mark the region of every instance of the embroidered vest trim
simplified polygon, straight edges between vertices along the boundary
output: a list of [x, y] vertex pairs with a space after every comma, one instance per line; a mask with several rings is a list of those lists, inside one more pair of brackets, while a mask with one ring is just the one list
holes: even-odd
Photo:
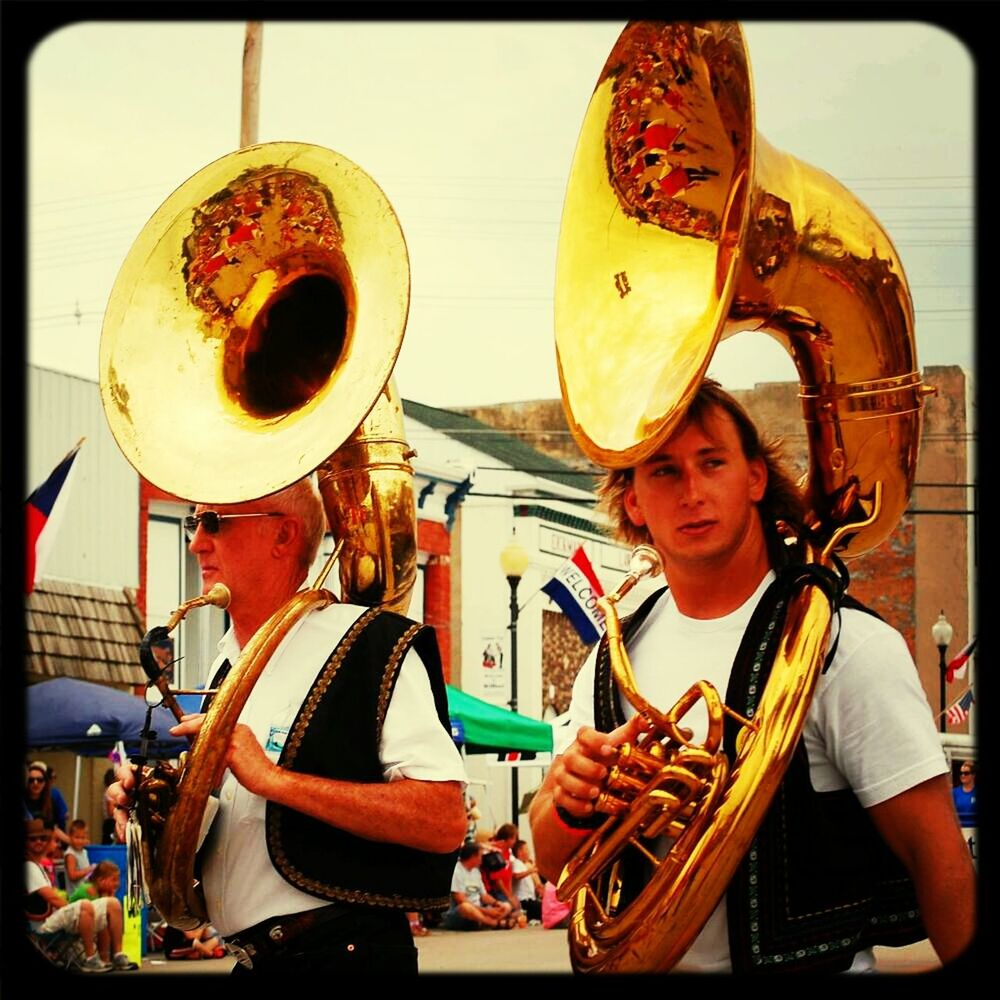
[[[369, 608], [351, 626], [321, 668], [290, 729], [278, 763], [289, 770], [356, 782], [379, 783], [384, 780], [378, 752], [387, 708], [404, 658], [411, 646], [417, 651], [430, 679], [439, 721], [449, 732], [447, 700], [434, 630], [393, 613]], [[449, 887], [458, 851], [438, 855], [401, 845], [367, 840], [270, 801], [266, 808], [266, 840], [272, 863], [285, 880], [306, 893], [333, 901], [404, 910], [444, 909], [450, 902]]]

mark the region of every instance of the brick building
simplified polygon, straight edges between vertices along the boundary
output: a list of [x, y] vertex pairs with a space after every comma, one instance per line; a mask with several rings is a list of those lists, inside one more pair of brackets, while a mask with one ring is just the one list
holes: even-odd
[[[851, 593], [881, 615], [902, 633], [916, 662], [931, 707], [941, 711], [939, 653], [931, 637], [931, 627], [942, 609], [955, 629], [949, 655], [957, 653], [976, 632], [975, 606], [978, 550], [973, 407], [971, 388], [964, 372], [956, 366], [937, 366], [924, 369], [923, 380], [937, 392], [926, 400], [920, 454], [908, 510], [888, 540], [874, 550], [850, 562]], [[578, 469], [592, 468], [571, 438], [559, 400], [541, 400], [462, 410], [507, 432], [521, 432], [534, 446]], [[786, 457], [799, 472], [806, 472], [808, 457], [796, 382], [763, 383], [734, 393], [759, 425], [784, 441]], [[545, 611], [542, 681], [546, 693], [554, 685], [553, 703], [560, 712], [568, 705], [569, 685], [586, 651], [566, 622], [555, 612]], [[945, 694], [946, 706], [962, 693], [965, 684], [954, 684]], [[949, 732], [969, 733], [971, 720]]]

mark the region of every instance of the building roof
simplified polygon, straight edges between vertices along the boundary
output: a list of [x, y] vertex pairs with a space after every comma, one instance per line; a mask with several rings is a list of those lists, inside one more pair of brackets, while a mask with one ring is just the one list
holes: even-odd
[[144, 634], [140, 614], [135, 602], [135, 591], [130, 588], [119, 589], [51, 579], [41, 579], [26, 600], [26, 631], [25, 676], [29, 683], [57, 677], [71, 677], [113, 685], [145, 684], [146, 678], [138, 660], [138, 646]]
[[443, 434], [502, 462], [514, 469], [528, 472], [561, 485], [585, 491], [593, 487], [593, 478], [576, 470], [569, 465], [528, 446], [515, 437], [468, 415], [404, 399], [402, 403], [404, 412], [409, 417], [439, 431]]

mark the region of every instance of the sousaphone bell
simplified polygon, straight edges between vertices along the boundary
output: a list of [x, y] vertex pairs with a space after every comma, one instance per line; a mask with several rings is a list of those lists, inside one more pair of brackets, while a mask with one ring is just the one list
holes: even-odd
[[[404, 439], [402, 409], [391, 378], [404, 333], [409, 303], [409, 261], [401, 228], [386, 195], [358, 165], [330, 150], [314, 145], [278, 142], [246, 147], [207, 165], [172, 193], [141, 231], [120, 270], [107, 308], [100, 346], [100, 384], [105, 413], [119, 447], [136, 470], [157, 488], [191, 502], [231, 505], [271, 494], [315, 471], [338, 554], [341, 600], [405, 613], [416, 572], [416, 528], [410, 448]], [[151, 899], [168, 923], [182, 928], [198, 926], [207, 917], [193, 868], [202, 815], [239, 712], [275, 646], [302, 615], [336, 598], [318, 584], [292, 598], [249, 642], [215, 697], [195, 744], [169, 782], [149, 781], [157, 800], [152, 828], [143, 830], [143, 870]]]

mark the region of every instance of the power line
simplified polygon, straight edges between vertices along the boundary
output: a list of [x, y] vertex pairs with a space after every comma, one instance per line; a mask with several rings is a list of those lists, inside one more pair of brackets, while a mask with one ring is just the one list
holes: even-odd
[[[968, 290], [975, 286], [969, 283], [928, 284], [920, 283], [909, 284], [910, 291], [937, 290]], [[76, 304], [67, 302], [55, 308], [50, 312], [35, 314], [33, 320], [72, 315]], [[517, 291], [518, 296], [534, 300], [547, 297], [551, 298], [552, 294], [548, 288], [536, 288], [526, 287]], [[505, 297], [510, 295], [511, 289], [506, 286], [483, 287], [483, 295]], [[80, 304], [85, 311], [102, 312], [106, 301], [95, 301], [83, 300]], [[416, 293], [414, 298], [439, 298], [433, 293]], [[936, 307], [922, 310], [923, 314], [934, 311]], [[972, 310], [973, 306], [955, 308]], [[472, 296], [460, 296], [464, 299]]]
[[[565, 189], [566, 179], [516, 178], [494, 178], [451, 176], [443, 178], [417, 178], [408, 175], [398, 178], [384, 177], [385, 186], [397, 185], [396, 202], [412, 199], [459, 204], [478, 202], [498, 204], [553, 204], [553, 210], [561, 209], [561, 192]], [[81, 209], [89, 210], [152, 198], [159, 192], [169, 193], [177, 187], [175, 181], [43, 200], [32, 203], [28, 208], [33, 220], [58, 213], [62, 216]], [[915, 177], [863, 180], [841, 179], [846, 186], [860, 186], [867, 191], [910, 193], [923, 190], [944, 191], [965, 191], [972, 187], [972, 177]], [[923, 204], [871, 205], [875, 212], [921, 209], [973, 211], [971, 205]], [[537, 194], [538, 185], [548, 185], [555, 189], [551, 198], [527, 197], [516, 189], [524, 185], [530, 193]], [[441, 193], [423, 191], [407, 192], [407, 185], [429, 185], [447, 185], [447, 190]], [[501, 220], [475, 220], [477, 225], [496, 223], [538, 224], [538, 220], [505, 218]], [[59, 232], [67, 227], [46, 227], [42, 232]], [[959, 185], [942, 186], [941, 181], [960, 181]], [[86, 222], [70, 224], [76, 227], [86, 227]], [[409, 221], [425, 221], [419, 217]]]

